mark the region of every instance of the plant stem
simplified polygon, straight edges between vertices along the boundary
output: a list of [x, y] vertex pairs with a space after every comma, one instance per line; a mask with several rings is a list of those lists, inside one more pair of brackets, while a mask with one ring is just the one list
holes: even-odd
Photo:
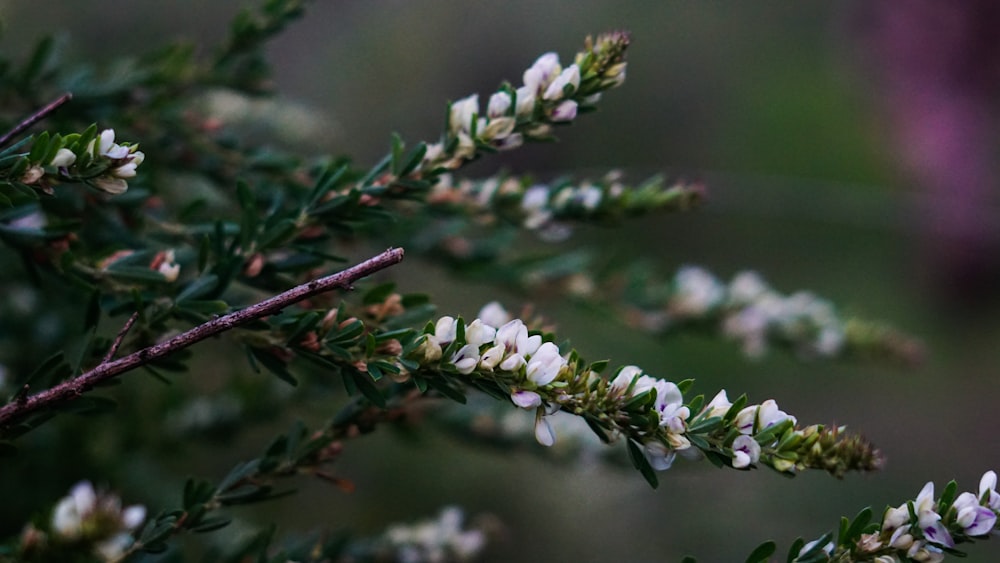
[[68, 402], [80, 397], [95, 386], [151, 361], [190, 346], [209, 337], [233, 329], [250, 321], [274, 314], [291, 305], [316, 295], [336, 288], [350, 289], [352, 283], [366, 276], [398, 263], [402, 260], [404, 252], [402, 248], [391, 248], [361, 263], [337, 273], [305, 283], [280, 294], [245, 308], [217, 318], [163, 342], [142, 349], [116, 360], [102, 363], [89, 371], [46, 390], [0, 407], [0, 434], [15, 421], [33, 413], [52, 406]]
[[12, 138], [21, 133], [48, 115], [52, 113], [72, 98], [72, 94], [68, 92], [41, 108], [18, 124], [0, 138], [0, 148], [9, 143]]

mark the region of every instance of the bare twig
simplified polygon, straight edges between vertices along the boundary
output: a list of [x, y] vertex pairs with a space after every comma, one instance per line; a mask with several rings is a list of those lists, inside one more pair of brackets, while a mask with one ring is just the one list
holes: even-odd
[[324, 292], [337, 288], [350, 290], [352, 282], [400, 262], [404, 253], [401, 248], [392, 248], [361, 263], [337, 273], [311, 281], [263, 301], [205, 323], [165, 341], [143, 349], [113, 361], [103, 362], [93, 369], [61, 384], [30, 396], [23, 400], [10, 403], [0, 408], [0, 433], [14, 421], [42, 409], [74, 400], [95, 386], [151, 361], [187, 347], [207, 338], [235, 328], [250, 321], [274, 314], [291, 305]]
[[21, 133], [60, 107], [72, 98], [72, 94], [68, 92], [41, 108], [18, 124], [0, 138], [0, 148], [9, 143], [12, 138]]
[[140, 313], [136, 312], [133, 313], [119, 332], [107, 353], [102, 360], [102, 364], [110, 362], [119, 349], [125, 337], [138, 318]]

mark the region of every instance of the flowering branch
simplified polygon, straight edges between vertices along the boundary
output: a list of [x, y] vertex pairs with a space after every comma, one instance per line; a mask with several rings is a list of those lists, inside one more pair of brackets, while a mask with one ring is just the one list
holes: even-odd
[[[730, 403], [724, 390], [707, 403], [701, 395], [685, 402], [683, 395], [693, 381], [674, 383], [649, 376], [636, 366], [623, 366], [611, 380], [599, 376], [607, 362], [586, 363], [574, 352], [564, 353], [553, 343], [553, 335], [529, 330], [523, 320], [510, 318], [495, 305], [482, 311], [481, 318], [469, 323], [446, 316], [418, 331], [404, 328], [380, 332], [341, 310], [329, 311], [320, 324], [316, 311], [283, 321], [271, 341], [288, 342], [289, 350], [274, 357], [296, 355], [341, 376], [349, 390], [362, 393], [373, 406], [384, 407], [412, 397], [400, 382], [412, 381], [420, 393], [430, 392], [464, 403], [467, 386], [535, 413], [535, 439], [549, 447], [557, 438], [546, 416], [560, 410], [583, 419], [605, 444], [623, 439], [634, 464], [651, 484], [658, 482], [654, 471], [668, 469], [677, 453], [703, 455], [715, 464], [744, 469], [763, 464], [788, 475], [804, 469], [823, 469], [839, 477], [850, 471], [878, 469], [883, 461], [879, 452], [862, 438], [846, 434], [843, 427], [799, 426], [795, 418], [780, 410], [774, 400], [749, 405], [745, 395]], [[387, 377], [397, 383], [387, 388], [376, 384]]]
[[624, 82], [626, 70], [625, 53], [631, 39], [626, 32], [613, 32], [600, 35], [595, 39], [588, 37], [583, 51], [576, 54], [573, 64], [563, 69], [556, 53], [544, 53], [523, 75], [523, 85], [516, 88], [509, 84], [502, 85], [499, 90], [490, 96], [486, 112], [481, 114], [478, 93], [449, 104], [448, 129], [440, 142], [428, 146], [418, 171], [454, 170], [483, 153], [516, 148], [526, 140], [551, 140], [553, 125], [571, 123], [579, 112], [592, 109], [604, 91], [620, 86]]
[[623, 182], [621, 171], [611, 171], [598, 181], [585, 180], [575, 183], [566, 178], [548, 184], [532, 183], [528, 177], [498, 176], [476, 181], [465, 179], [454, 181], [450, 174], [443, 174], [427, 196], [427, 206], [434, 211], [443, 210], [489, 220], [493, 217], [507, 220], [528, 230], [541, 230], [562, 225], [562, 221], [573, 220], [605, 222], [628, 215], [637, 215], [654, 211], [686, 211], [698, 206], [704, 194], [703, 184], [678, 181], [667, 183], [662, 176], [654, 176], [635, 186], [628, 186]]
[[755, 271], [739, 272], [727, 285], [701, 267], [687, 266], [679, 269], [671, 280], [659, 284], [651, 283], [642, 275], [636, 276], [627, 284], [624, 315], [631, 325], [653, 332], [667, 332], [688, 326], [707, 327], [741, 343], [744, 353], [753, 359], [762, 356], [770, 345], [789, 347], [801, 356], [830, 358], [847, 356], [882, 357], [908, 364], [918, 363], [923, 355], [922, 346], [918, 341], [887, 326], [864, 319], [845, 317], [838, 314], [832, 303], [807, 291], [784, 295], [770, 287]]
[[762, 464], [789, 475], [806, 468], [821, 468], [840, 478], [848, 471], [878, 469], [882, 463], [881, 454], [861, 437], [844, 434], [844, 427], [826, 428], [820, 424], [800, 428], [795, 418], [780, 410], [773, 399], [757, 405], [748, 405], [745, 395], [731, 403], [722, 390], [706, 405], [701, 395], [685, 403], [683, 393], [693, 381], [674, 383], [648, 375], [636, 366], [624, 366], [611, 381], [598, 375], [607, 362], [587, 364], [574, 352], [562, 354], [549, 335], [531, 334], [521, 319], [508, 320], [501, 325], [502, 315], [493, 310], [491, 320], [478, 319], [467, 325], [462, 320], [444, 316], [403, 350], [401, 363], [420, 390], [432, 388], [450, 397], [462, 396], [448, 380], [459, 380], [497, 398], [507, 398], [518, 407], [536, 411], [535, 435], [540, 444], [551, 446], [557, 439], [545, 416], [559, 410], [582, 417], [602, 441], [609, 443], [623, 437], [634, 465], [654, 487], [658, 481], [653, 471], [669, 469], [676, 454], [701, 452], [714, 463], [742, 469]]
[[400, 262], [403, 257], [403, 249], [393, 248], [343, 271], [305, 283], [273, 297], [248, 307], [217, 318], [167, 340], [110, 362], [103, 362], [89, 371], [37, 394], [24, 396], [0, 408], [0, 434], [17, 420], [37, 411], [74, 400], [97, 385], [156, 359], [185, 348], [207, 338], [235, 328], [253, 320], [274, 314], [291, 305], [332, 289], [350, 289], [352, 283], [359, 279]]
[[[941, 562], [947, 554], [965, 556], [955, 547], [963, 543], [970, 543], [977, 539], [987, 539], [996, 532], [1000, 507], [1000, 494], [996, 491], [997, 475], [992, 469], [982, 476], [977, 493], [969, 492], [957, 493], [956, 481], [949, 482], [939, 498], [935, 498], [933, 482], [926, 483], [914, 501], [910, 500], [896, 507], [886, 507], [880, 521], [871, 522], [872, 510], [866, 507], [852, 520], [844, 518], [837, 534], [829, 533], [813, 541], [807, 543], [801, 538], [791, 546], [788, 562], [859, 562], [898, 563], [902, 561]], [[768, 542], [755, 551], [765, 557], [774, 551], [774, 542]]]

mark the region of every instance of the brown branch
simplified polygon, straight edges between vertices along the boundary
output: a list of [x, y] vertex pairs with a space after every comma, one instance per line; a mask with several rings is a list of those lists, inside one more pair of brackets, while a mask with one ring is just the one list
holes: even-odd
[[72, 98], [72, 94], [68, 92], [41, 108], [18, 124], [0, 138], [0, 148], [11, 141], [10, 140], [53, 112], [67, 102]]
[[125, 337], [138, 318], [140, 313], [136, 312], [132, 314], [118, 334], [107, 353], [102, 360], [102, 364], [110, 362], [118, 351]]
[[12, 402], [0, 408], [0, 433], [13, 422], [42, 409], [74, 400], [97, 385], [151, 361], [187, 347], [207, 338], [232, 329], [253, 320], [274, 314], [291, 305], [335, 288], [350, 289], [352, 282], [400, 262], [404, 253], [402, 248], [392, 248], [361, 263], [337, 273], [311, 281], [248, 307], [217, 318], [163, 342], [150, 346], [111, 362], [103, 362], [91, 370], [65, 382], [16, 402]]

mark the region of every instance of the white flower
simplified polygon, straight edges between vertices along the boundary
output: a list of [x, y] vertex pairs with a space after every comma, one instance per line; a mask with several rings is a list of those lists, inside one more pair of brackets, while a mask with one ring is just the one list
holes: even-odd
[[450, 111], [449, 122], [450, 130], [454, 133], [464, 132], [468, 134], [471, 130], [473, 118], [479, 114], [479, 107], [478, 94], [472, 94], [472, 95], [452, 103]]
[[64, 148], [60, 148], [49, 164], [55, 167], [67, 167], [72, 165], [76, 160], [76, 155], [68, 149]]
[[707, 271], [698, 267], [688, 266], [680, 269], [675, 276], [675, 292], [670, 301], [671, 312], [676, 315], [685, 316], [699, 316], [704, 314], [721, 302], [724, 296], [724, 290], [720, 283]]
[[997, 515], [989, 507], [981, 506], [978, 498], [974, 493], [964, 492], [954, 501], [953, 506], [957, 513], [956, 521], [964, 530], [968, 536], [977, 536], [987, 534], [992, 530], [997, 520]]
[[934, 509], [936, 504], [934, 498], [934, 487], [933, 482], [927, 482], [919, 493], [914, 503], [914, 507], [918, 520], [918, 524], [928, 542], [953, 548], [955, 544], [950, 534], [940, 521], [941, 517]]
[[997, 478], [997, 474], [991, 470], [984, 473], [981, 479], [979, 487], [979, 498], [985, 500], [987, 506], [996, 511], [1000, 511], [1000, 494], [996, 492]]
[[516, 104], [515, 113], [516, 117], [521, 118], [529, 117], [533, 113], [536, 102], [536, 89], [526, 86], [516, 89]]
[[478, 346], [474, 346], [470, 344], [466, 344], [455, 353], [451, 359], [451, 363], [453, 364], [459, 373], [468, 374], [475, 370], [480, 360], [478, 353]]
[[653, 469], [659, 471], [663, 471], [670, 468], [676, 455], [675, 452], [662, 443], [656, 440], [643, 443], [643, 453]]
[[771, 320], [770, 316], [765, 312], [763, 308], [756, 305], [749, 305], [725, 317], [723, 324], [723, 333], [727, 336], [741, 341], [744, 354], [752, 358], [760, 358], [766, 350], [767, 346], [766, 338], [769, 324]]
[[423, 158], [424, 162], [434, 162], [442, 156], [444, 152], [444, 148], [443, 144], [439, 142], [439, 143], [428, 144]]
[[516, 122], [514, 118], [510, 117], [500, 117], [492, 119], [487, 123], [481, 119], [481, 124], [477, 129], [477, 134], [482, 140], [499, 142], [508, 137], [513, 132]]
[[797, 422], [795, 418], [780, 410], [773, 399], [769, 399], [761, 404], [757, 415], [758, 429], [762, 430], [790, 419], [793, 424]]
[[564, 90], [566, 86], [572, 86], [572, 91], [574, 91], [579, 87], [580, 79], [580, 73], [579, 68], [576, 64], [572, 64], [564, 70], [549, 85], [544, 93], [543, 98], [547, 100], [558, 100], [563, 98], [564, 94]]
[[724, 389], [719, 391], [715, 397], [704, 407], [703, 412], [708, 417], [723, 417], [729, 411], [733, 404], [728, 399], [726, 391]]
[[180, 266], [176, 261], [175, 253], [172, 249], [163, 252], [157, 256], [157, 260], [154, 262], [156, 269], [168, 282], [175, 282], [179, 276], [180, 270]]
[[532, 391], [522, 390], [518, 390], [511, 394], [511, 399], [514, 404], [521, 408], [528, 409], [541, 406], [542, 401], [540, 395]]
[[884, 516], [882, 526], [884, 530], [896, 529], [909, 522], [909, 512], [906, 504], [899, 507], [887, 509]]
[[530, 358], [527, 363], [526, 372], [526, 377], [538, 386], [543, 386], [547, 385], [556, 379], [562, 369], [566, 364], [566, 360], [560, 355], [558, 347], [554, 344], [550, 342], [544, 342]]
[[529, 212], [538, 211], [544, 209], [548, 206], [549, 196], [549, 188], [544, 185], [534, 185], [527, 189], [522, 196], [521, 207], [524, 211]]
[[124, 179], [105, 176], [100, 176], [91, 180], [92, 185], [102, 191], [111, 195], [119, 195], [127, 191], [128, 185]]
[[567, 100], [562, 102], [552, 110], [552, 113], [550, 117], [553, 122], [558, 122], [572, 121], [577, 116], [578, 106], [577, 102], [571, 100]]
[[493, 342], [496, 334], [497, 329], [477, 318], [470, 324], [466, 327], [465, 332], [466, 342], [478, 348], [481, 345]]
[[586, 209], [592, 211], [596, 209], [600, 204], [603, 197], [603, 194], [600, 188], [592, 185], [588, 185], [580, 188], [579, 198], [581, 205]]
[[[800, 556], [808, 552], [818, 545], [820, 540], [818, 539], [805, 544], [799, 553]], [[822, 551], [828, 555], [832, 553], [835, 547], [832, 541], [823, 546]]]
[[524, 358], [521, 354], [514, 353], [506, 357], [500, 362], [499, 367], [502, 371], [513, 372], [518, 370], [527, 364]]
[[457, 320], [449, 316], [444, 316], [439, 319], [435, 326], [435, 331], [434, 335], [437, 341], [441, 344], [447, 344], [456, 339], [457, 325]]
[[488, 303], [479, 311], [478, 316], [484, 323], [496, 327], [502, 326], [510, 321], [510, 315], [497, 300]]
[[119, 145], [114, 143], [115, 133], [113, 129], [106, 129], [100, 133], [98, 137], [90, 142], [87, 148], [88, 152], [91, 152], [95, 157], [102, 156], [111, 159], [116, 160], [124, 158], [129, 155], [129, 147]]
[[509, 354], [518, 354], [524, 357], [534, 354], [542, 344], [542, 340], [540, 335], [529, 336], [527, 328], [522, 321], [518, 319], [514, 319], [500, 327], [497, 331], [495, 339], [495, 343], [504, 345]]
[[136, 169], [144, 160], [144, 152], [136, 150], [133, 146], [132, 149], [127, 156], [127, 162], [117, 167], [110, 170], [110, 174], [115, 177], [124, 179], [134, 177], [136, 174]]
[[513, 133], [501, 139], [494, 139], [493, 144], [498, 150], [510, 150], [519, 147], [523, 145], [524, 139], [523, 135], [519, 133]]
[[910, 526], [906, 525], [895, 530], [891, 536], [890, 535], [889, 545], [898, 549], [908, 549], [913, 545], [914, 541], [913, 535], [909, 533]]
[[540, 56], [529, 69], [524, 72], [523, 77], [524, 85], [534, 93], [539, 92], [542, 88], [546, 88], [549, 84], [561, 71], [558, 54], [553, 52], [549, 52]]
[[[611, 382], [610, 387], [612, 391], [621, 392], [625, 391], [636, 377], [642, 374], [641, 368], [633, 365], [629, 365], [621, 368], [613, 381]], [[638, 394], [633, 390], [632, 395]]]
[[504, 345], [499, 344], [486, 350], [482, 355], [479, 364], [481, 368], [492, 371], [494, 368], [498, 366], [503, 359], [505, 351]]
[[627, 64], [626, 62], [620, 62], [607, 69], [604, 73], [604, 79], [601, 84], [609, 88], [614, 88], [620, 86], [625, 81]]
[[79, 537], [82, 532], [83, 523], [86, 518], [96, 510], [97, 497], [92, 485], [87, 481], [82, 481], [72, 488], [69, 495], [60, 500], [54, 511], [52, 521], [52, 527], [55, 532], [66, 539], [74, 539]]
[[734, 456], [732, 462], [733, 468], [744, 468], [758, 461], [761, 451], [760, 445], [751, 436], [745, 435], [740, 435], [733, 442], [732, 447]]
[[425, 362], [433, 362], [439, 360], [442, 356], [443, 351], [439, 340], [433, 335], [428, 334], [424, 335], [423, 340], [418, 348], [418, 352], [422, 353]]
[[744, 271], [739, 273], [730, 281], [728, 289], [729, 295], [729, 302], [734, 305], [741, 306], [755, 301], [770, 290], [768, 286], [758, 273], [751, 271]]
[[555, 441], [555, 435], [551, 426], [544, 415], [544, 409], [540, 407], [536, 410], [535, 431], [535, 436], [537, 441], [542, 445], [548, 447], [552, 446]]
[[490, 119], [493, 119], [506, 116], [512, 104], [511, 95], [505, 91], [493, 93], [488, 102], [487, 114]]

